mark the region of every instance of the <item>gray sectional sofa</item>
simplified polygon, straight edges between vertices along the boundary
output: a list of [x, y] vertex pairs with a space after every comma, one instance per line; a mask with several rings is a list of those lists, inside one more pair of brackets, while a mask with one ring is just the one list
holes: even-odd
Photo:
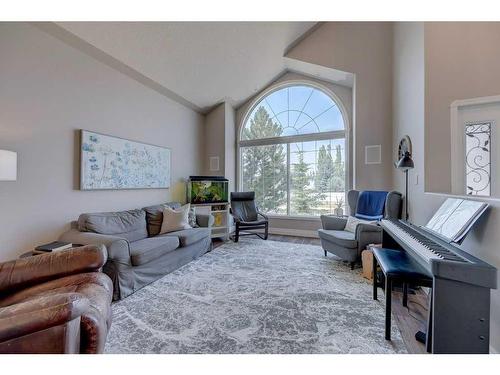
[[163, 217], [163, 210], [165, 205], [175, 208], [180, 207], [180, 203], [174, 202], [167, 203], [133, 210], [117, 212], [91, 213], [81, 214], [77, 222], [71, 222], [71, 229], [60, 236], [59, 240], [84, 245], [90, 244], [105, 245], [108, 252], [108, 259], [102, 270], [112, 279], [114, 288], [113, 300], [119, 300], [129, 295], [166, 274], [175, 270], [212, 249], [211, 237], [209, 228], [213, 223], [213, 217], [209, 215], [196, 215], [198, 227], [159, 235]]

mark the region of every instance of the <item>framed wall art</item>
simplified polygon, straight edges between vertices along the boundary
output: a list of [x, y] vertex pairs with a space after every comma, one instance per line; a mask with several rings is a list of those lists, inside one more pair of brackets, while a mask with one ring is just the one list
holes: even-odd
[[170, 188], [171, 170], [171, 150], [167, 148], [84, 130], [81, 130], [80, 155], [80, 190], [134, 189], [165, 188]]

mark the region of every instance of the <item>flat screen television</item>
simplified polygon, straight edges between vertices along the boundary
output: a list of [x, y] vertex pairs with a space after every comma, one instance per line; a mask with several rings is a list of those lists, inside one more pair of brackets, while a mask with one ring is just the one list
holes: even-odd
[[187, 201], [192, 204], [200, 204], [223, 203], [228, 202], [228, 180], [221, 176], [190, 176], [188, 180], [187, 193]]

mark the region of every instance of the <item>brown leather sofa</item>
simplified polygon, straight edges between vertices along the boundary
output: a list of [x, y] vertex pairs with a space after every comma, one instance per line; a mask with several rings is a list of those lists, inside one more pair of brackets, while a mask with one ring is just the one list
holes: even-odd
[[112, 283], [109, 277], [100, 271], [107, 259], [106, 247], [91, 245], [0, 263], [0, 353], [102, 353], [111, 321], [111, 313]]

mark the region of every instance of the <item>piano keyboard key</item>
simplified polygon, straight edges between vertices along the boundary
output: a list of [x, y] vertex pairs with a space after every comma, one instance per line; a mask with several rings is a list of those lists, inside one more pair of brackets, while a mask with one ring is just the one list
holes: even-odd
[[383, 220], [383, 225], [409, 246], [428, 263], [429, 263], [431, 259], [437, 259], [457, 261], [463, 262], [465, 260], [452, 252], [426, 237], [409, 226], [403, 224], [398, 221], [392, 220]]

